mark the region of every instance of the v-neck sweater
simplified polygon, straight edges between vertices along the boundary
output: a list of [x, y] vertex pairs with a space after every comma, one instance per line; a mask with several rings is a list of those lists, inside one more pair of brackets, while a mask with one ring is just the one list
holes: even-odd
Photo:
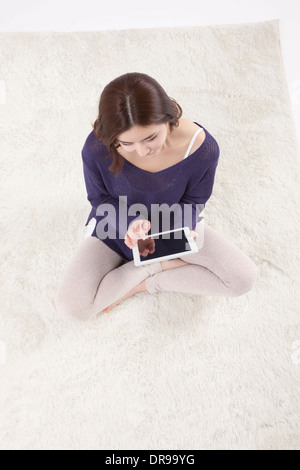
[[88, 226], [87, 235], [96, 237], [121, 256], [124, 260], [129, 261], [133, 260], [132, 250], [125, 244], [124, 239], [129, 226], [134, 220], [145, 219], [151, 221], [151, 229], [147, 234], [188, 226], [191, 230], [195, 230], [196, 225], [202, 218], [201, 213], [212, 193], [217, 165], [219, 160], [220, 150], [218, 143], [205, 127], [195, 122], [199, 127], [205, 131], [205, 139], [198, 149], [189, 155], [195, 136], [193, 136], [185, 156], [181, 161], [165, 169], [151, 173], [136, 166], [123, 157], [124, 165], [121, 172], [117, 177], [109, 168], [113, 162], [113, 158], [105, 144], [92, 131], [88, 136], [83, 146], [82, 153], [83, 172], [88, 199], [91, 205], [91, 210], [85, 225]]

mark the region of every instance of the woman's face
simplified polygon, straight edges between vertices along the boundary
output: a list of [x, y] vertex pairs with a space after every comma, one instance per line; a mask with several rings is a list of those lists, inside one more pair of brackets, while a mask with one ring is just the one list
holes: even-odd
[[167, 147], [167, 138], [170, 134], [168, 122], [163, 124], [144, 126], [134, 126], [125, 132], [119, 135], [117, 139], [121, 146], [126, 152], [131, 153], [136, 152], [137, 155], [144, 158], [148, 158], [153, 157], [163, 150]]

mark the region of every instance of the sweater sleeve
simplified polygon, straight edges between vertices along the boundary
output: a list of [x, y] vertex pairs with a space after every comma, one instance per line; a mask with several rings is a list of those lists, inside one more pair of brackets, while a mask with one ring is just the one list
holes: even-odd
[[118, 198], [110, 195], [107, 190], [100, 172], [96, 174], [83, 162], [83, 170], [85, 183], [87, 194], [87, 198], [92, 207], [92, 208], [85, 226], [94, 218], [93, 231], [91, 235], [103, 240], [107, 238], [112, 239], [124, 239], [129, 226], [134, 220], [144, 219], [143, 214], [139, 213], [139, 215], [128, 215], [128, 211], [127, 198], [118, 197]]
[[216, 171], [219, 158], [219, 151], [212, 156], [210, 164], [202, 176], [197, 179], [191, 187], [187, 189], [187, 190], [180, 200], [174, 212], [171, 212], [170, 221], [170, 230], [186, 226], [188, 226], [191, 230], [195, 230], [196, 224], [202, 220], [201, 212], [202, 214], [206, 203], [212, 194]]

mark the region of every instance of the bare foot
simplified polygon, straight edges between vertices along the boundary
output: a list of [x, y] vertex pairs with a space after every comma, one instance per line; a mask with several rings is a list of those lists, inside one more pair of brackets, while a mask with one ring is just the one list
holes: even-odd
[[101, 312], [102, 313], [109, 313], [111, 309], [123, 301], [135, 294], [138, 293], [146, 291], [146, 286], [145, 281], [142, 281], [139, 285], [135, 287], [124, 296], [120, 299], [115, 302]]
[[163, 271], [179, 267], [184, 266], [189, 264], [190, 263], [186, 262], [179, 258], [176, 258], [174, 259], [161, 262], [162, 269]]
[[[120, 299], [115, 302], [102, 311], [101, 313], [109, 313], [111, 309], [120, 303], [133, 295], [137, 293], [147, 291], [145, 281], [142, 281], [141, 283], [130, 291], [124, 296]], [[174, 259], [161, 262], [162, 270], [163, 271], [187, 265], [190, 263], [186, 262], [179, 258]]]

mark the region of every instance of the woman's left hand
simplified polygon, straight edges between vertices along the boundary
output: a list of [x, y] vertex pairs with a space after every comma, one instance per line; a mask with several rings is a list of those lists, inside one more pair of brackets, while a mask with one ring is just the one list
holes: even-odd
[[190, 232], [191, 236], [195, 239], [194, 240], [198, 237], [198, 233], [196, 231], [192, 230], [190, 230]]

